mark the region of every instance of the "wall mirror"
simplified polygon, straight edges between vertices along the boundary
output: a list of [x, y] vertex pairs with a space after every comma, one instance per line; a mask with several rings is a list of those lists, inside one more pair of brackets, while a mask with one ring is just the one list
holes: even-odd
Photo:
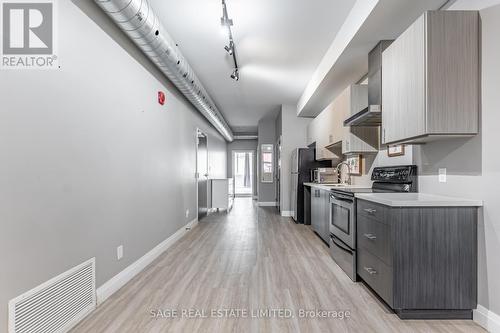
[[273, 183], [274, 155], [274, 149], [272, 144], [262, 144], [261, 147], [261, 183]]

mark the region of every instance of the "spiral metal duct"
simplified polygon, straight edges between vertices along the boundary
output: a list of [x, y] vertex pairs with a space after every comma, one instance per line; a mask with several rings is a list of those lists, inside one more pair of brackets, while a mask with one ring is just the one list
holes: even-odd
[[102, 9], [132, 40], [186, 97], [215, 127], [227, 141], [233, 141], [233, 133], [220, 112], [185, 59], [176, 45], [163, 26], [147, 0], [94, 0]]

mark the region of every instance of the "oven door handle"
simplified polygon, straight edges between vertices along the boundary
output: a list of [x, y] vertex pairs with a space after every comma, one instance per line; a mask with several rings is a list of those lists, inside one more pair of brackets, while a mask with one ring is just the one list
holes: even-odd
[[346, 247], [345, 247], [337, 242], [335, 239], [336, 237], [332, 235], [330, 235], [330, 237], [332, 241], [332, 243], [344, 251], [349, 253], [352, 254], [352, 250]]
[[346, 198], [333, 195], [330, 196], [330, 201], [331, 203], [335, 203], [335, 201], [344, 202], [348, 202], [346, 203], [352, 204], [354, 202], [352, 198]]

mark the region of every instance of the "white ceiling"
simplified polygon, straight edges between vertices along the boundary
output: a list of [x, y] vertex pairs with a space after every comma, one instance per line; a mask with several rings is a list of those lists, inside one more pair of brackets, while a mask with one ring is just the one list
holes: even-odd
[[222, 10], [221, 0], [151, 0], [153, 7], [171, 36], [178, 44], [182, 52], [235, 132], [256, 131], [258, 120], [268, 112], [275, 109], [282, 104], [296, 104], [310, 78], [347, 16], [355, 1], [350, 0], [226, 0], [229, 15], [234, 21], [233, 31], [241, 77], [238, 83], [229, 78], [232, 71], [232, 60], [223, 49], [227, 42], [220, 25]]
[[453, 1], [448, 9], [453, 10], [480, 10], [496, 5], [500, 4], [500, 0], [457, 0]]

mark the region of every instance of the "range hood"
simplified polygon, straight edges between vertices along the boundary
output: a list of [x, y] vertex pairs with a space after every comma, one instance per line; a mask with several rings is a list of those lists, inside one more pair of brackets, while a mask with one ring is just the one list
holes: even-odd
[[382, 122], [382, 53], [392, 42], [392, 40], [382, 40], [370, 52], [368, 58], [369, 67], [368, 76], [368, 107], [355, 114], [344, 121], [344, 126], [380, 126]]

